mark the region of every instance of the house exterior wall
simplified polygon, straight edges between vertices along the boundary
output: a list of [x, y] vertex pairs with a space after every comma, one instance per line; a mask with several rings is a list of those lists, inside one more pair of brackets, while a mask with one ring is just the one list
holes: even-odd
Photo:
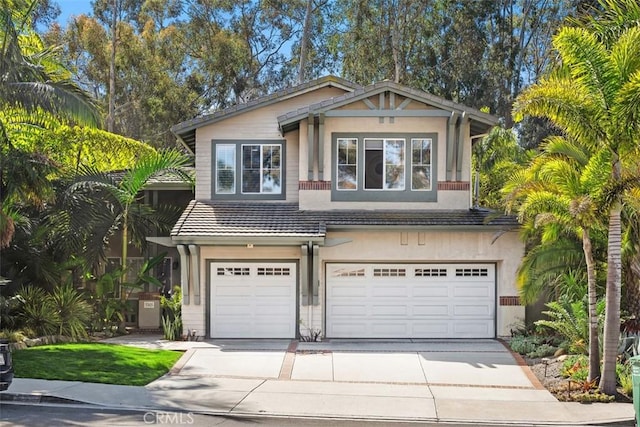
[[[188, 304], [183, 301], [182, 307], [183, 329], [185, 334], [190, 330], [196, 330], [198, 337], [208, 335], [208, 321], [210, 301], [210, 262], [226, 260], [236, 262], [240, 261], [253, 262], [263, 260], [300, 262], [301, 252], [299, 247], [282, 246], [272, 247], [257, 247], [249, 248], [245, 246], [201, 246], [199, 261], [200, 304], [195, 304], [192, 298]], [[300, 276], [298, 271], [296, 275], [299, 289]], [[190, 293], [194, 293], [193, 286]]]
[[[501, 297], [515, 297], [519, 294], [515, 284], [516, 273], [523, 250], [523, 246], [517, 232], [505, 233], [495, 240], [495, 232], [489, 231], [482, 232], [444, 230], [424, 232], [424, 236], [419, 236], [419, 232], [407, 231], [407, 245], [401, 244], [401, 231], [329, 232], [327, 238], [351, 239], [351, 242], [332, 247], [321, 247], [319, 252], [322, 267], [319, 273], [320, 282], [319, 299], [324, 302], [325, 288], [325, 264], [332, 262], [369, 262], [390, 263], [413, 262], [454, 263], [458, 262], [473, 263], [490, 262], [496, 264], [496, 318], [496, 330], [498, 336], [509, 336], [510, 328], [515, 322], [524, 318], [524, 306], [500, 306]], [[424, 239], [424, 244], [418, 244]]]
[[[452, 263], [496, 263], [496, 330], [498, 336], [508, 336], [513, 325], [524, 318], [524, 306], [501, 304], [502, 299], [517, 298], [518, 292], [514, 282], [520, 258], [513, 254], [522, 254], [523, 248], [518, 232], [507, 232], [496, 238], [495, 232], [453, 231], [444, 231], [419, 232], [407, 231], [407, 244], [401, 244], [401, 231], [328, 232], [329, 239], [349, 239], [351, 242], [331, 247], [320, 247], [318, 305], [307, 306], [298, 301], [298, 320], [303, 334], [307, 329], [324, 331], [326, 299], [325, 295], [325, 267], [327, 263], [338, 262], [402, 263], [407, 262]], [[183, 315], [184, 331], [197, 330], [199, 335], [204, 335], [208, 325], [207, 307], [210, 303], [210, 277], [209, 268], [210, 262], [223, 260], [255, 262], [263, 260], [282, 261], [300, 261], [300, 247], [253, 247], [203, 246], [200, 250], [200, 304], [183, 304]], [[297, 275], [299, 293], [300, 283], [300, 270]]]
[[[265, 140], [280, 140], [284, 139], [278, 126], [277, 116], [293, 111], [322, 100], [344, 94], [343, 90], [331, 87], [326, 87], [256, 109], [197, 129], [196, 134], [196, 184], [195, 199], [200, 200], [212, 200], [212, 146], [211, 141], [215, 139], [252, 140], [260, 139]], [[286, 135], [287, 144], [286, 148], [287, 152], [286, 164], [287, 172], [287, 201], [297, 201], [298, 176], [299, 140], [298, 132], [291, 132]]]

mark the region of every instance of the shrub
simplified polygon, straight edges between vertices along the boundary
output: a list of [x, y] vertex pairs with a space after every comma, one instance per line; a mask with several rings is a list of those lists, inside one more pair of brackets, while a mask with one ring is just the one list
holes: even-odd
[[178, 340], [182, 335], [182, 331], [181, 304], [182, 300], [181, 287], [175, 285], [172, 295], [168, 298], [162, 294], [160, 304], [163, 309], [162, 324], [164, 338], [168, 340]]
[[572, 356], [569, 356], [563, 363], [561, 371], [561, 375], [566, 378], [569, 378], [574, 381], [583, 382], [587, 380], [589, 367], [589, 361], [587, 357], [583, 355], [576, 355]]
[[26, 286], [20, 288], [18, 292], [21, 302], [17, 309], [17, 317], [21, 327], [25, 327], [33, 330], [35, 334], [39, 336], [52, 335], [56, 333], [59, 320], [59, 314], [50, 297], [44, 289], [34, 286]]
[[50, 297], [53, 305], [58, 313], [56, 321], [57, 330], [58, 335], [62, 335], [70, 337], [74, 339], [84, 338], [88, 335], [86, 329], [91, 316], [91, 308], [82, 295], [69, 283], [56, 287]]
[[633, 388], [630, 362], [625, 363], [617, 363], [616, 368], [616, 372], [618, 383], [622, 387], [622, 392], [628, 396], [632, 395]]
[[557, 349], [557, 346], [553, 345], [553, 337], [538, 335], [516, 335], [510, 339], [509, 343], [512, 350], [520, 354], [525, 355], [530, 358], [541, 358], [554, 354]]
[[[570, 353], [588, 354], [589, 332], [588, 310], [586, 301], [581, 301], [571, 302], [564, 300], [559, 301], [553, 301], [546, 304], [549, 310], [543, 312], [550, 319], [540, 320], [534, 324], [547, 327], [557, 332], [567, 343], [567, 347]], [[604, 300], [597, 302], [597, 310], [599, 324], [601, 325], [603, 321], [604, 305]]]

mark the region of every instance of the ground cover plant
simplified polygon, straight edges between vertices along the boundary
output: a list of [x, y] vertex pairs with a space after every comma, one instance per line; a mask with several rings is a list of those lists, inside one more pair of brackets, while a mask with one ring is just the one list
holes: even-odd
[[139, 386], [143, 386], [167, 373], [180, 357], [182, 353], [168, 350], [151, 350], [119, 345], [95, 343], [69, 343], [34, 347], [14, 351], [13, 357], [15, 376], [19, 378], [35, 378], [53, 380], [78, 381], [98, 383]]

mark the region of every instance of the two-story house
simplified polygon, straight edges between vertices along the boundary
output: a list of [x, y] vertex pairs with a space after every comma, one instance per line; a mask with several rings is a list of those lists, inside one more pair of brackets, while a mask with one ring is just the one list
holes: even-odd
[[196, 156], [196, 194], [170, 234], [181, 256], [181, 282], [183, 290], [183, 320], [185, 330], [213, 338], [295, 338], [319, 331], [327, 338], [491, 338], [509, 334], [510, 325], [525, 317], [514, 281], [523, 250], [513, 217], [491, 217], [490, 212], [472, 207], [471, 174], [471, 146], [498, 123], [494, 116], [417, 90], [387, 81], [364, 87], [330, 76], [176, 125], [171, 129]]

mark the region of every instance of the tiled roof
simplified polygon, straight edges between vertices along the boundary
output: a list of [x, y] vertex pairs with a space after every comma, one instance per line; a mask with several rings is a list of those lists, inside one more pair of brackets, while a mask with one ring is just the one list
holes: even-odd
[[509, 229], [519, 226], [515, 217], [500, 215], [494, 217], [494, 212], [479, 209], [467, 210], [409, 210], [405, 211], [373, 210], [300, 211], [297, 203], [219, 202], [192, 201], [172, 230], [171, 236], [183, 238], [196, 237], [325, 237], [327, 229], [345, 227], [435, 227], [481, 227], [486, 226]]
[[325, 233], [324, 227], [314, 218], [306, 215], [298, 209], [298, 205], [291, 203], [252, 203], [230, 202], [205, 203], [198, 201], [192, 201], [173, 228], [171, 236], [219, 236], [286, 237], [322, 237]]

